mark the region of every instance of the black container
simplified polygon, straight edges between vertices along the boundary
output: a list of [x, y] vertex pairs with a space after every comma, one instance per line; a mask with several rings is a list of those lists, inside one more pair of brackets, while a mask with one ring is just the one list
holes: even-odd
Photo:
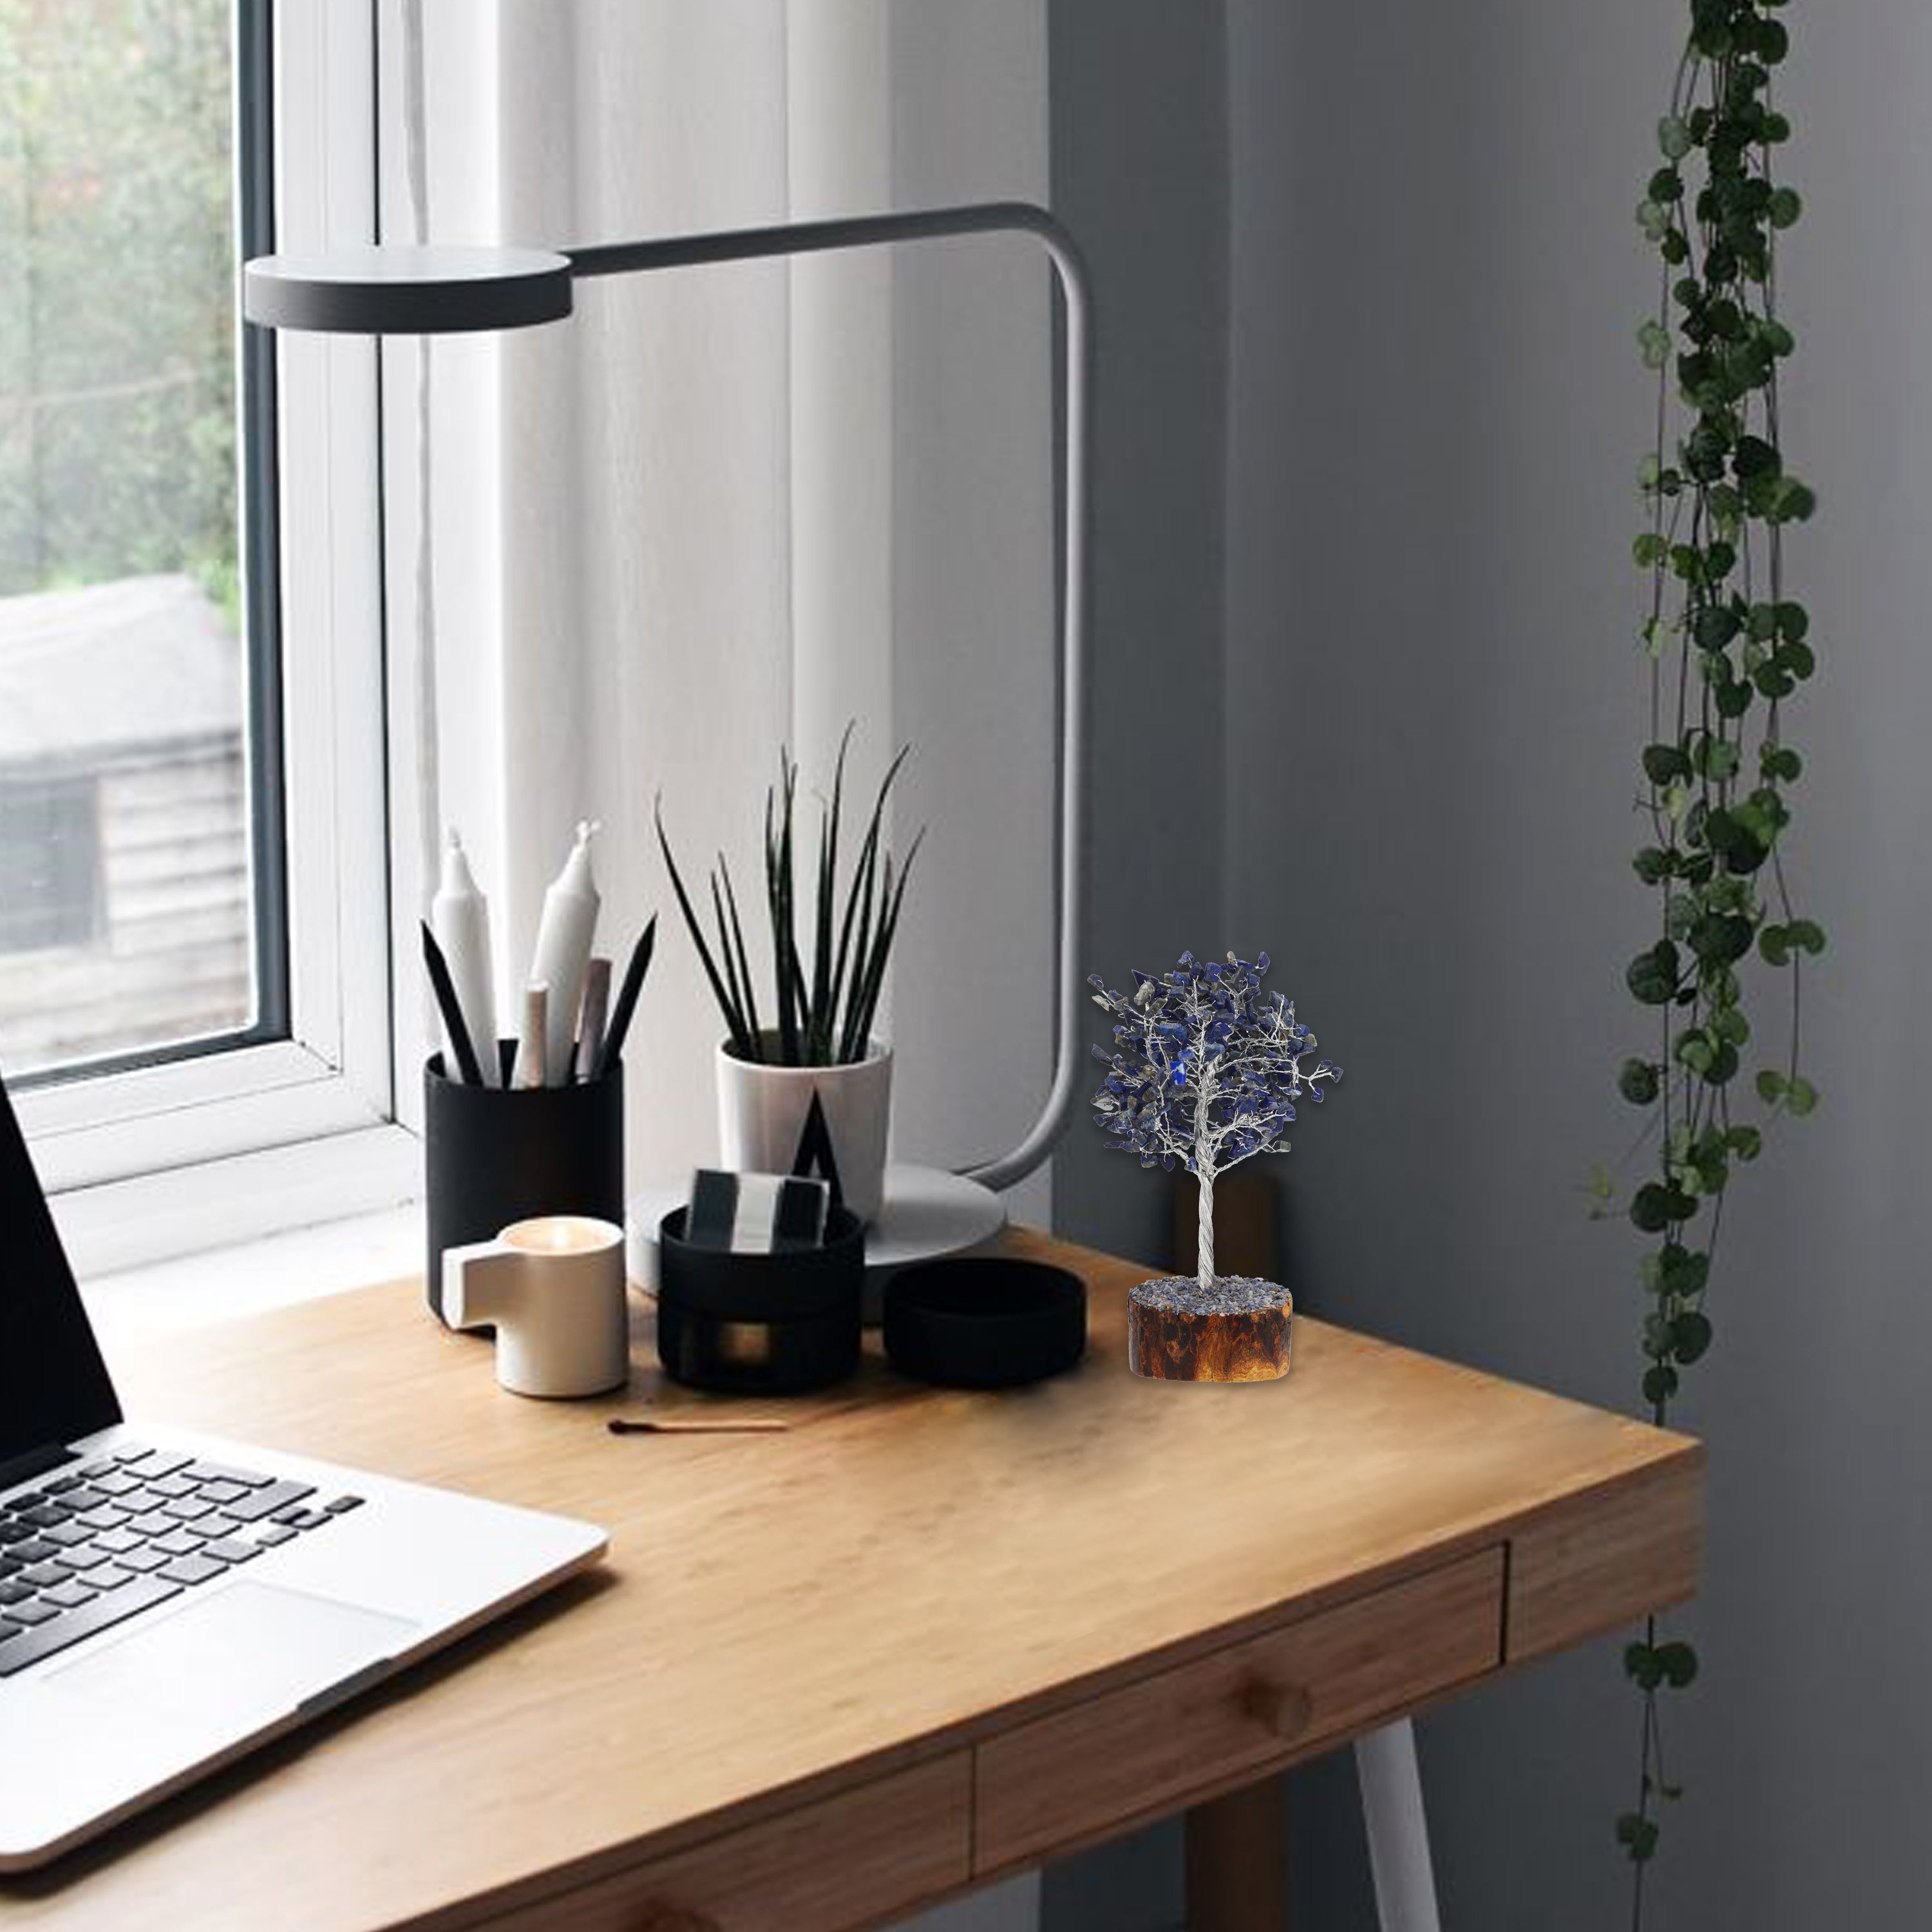
[[[622, 1068], [620, 1063], [596, 1082], [524, 1090], [475, 1086], [447, 1079], [440, 1054], [431, 1056], [425, 1067], [425, 1154], [428, 1237], [427, 1297], [431, 1310], [442, 1319], [442, 1257], [445, 1249], [494, 1239], [503, 1226], [531, 1216], [562, 1214], [587, 1216], [622, 1226], [625, 1217]], [[503, 1043], [504, 1065], [514, 1053], [514, 1042]]]
[[884, 1307], [884, 1343], [888, 1358], [898, 1372], [928, 1382], [970, 1388], [1010, 1388], [1039, 1381], [1072, 1367], [1084, 1352], [1086, 1328], [1086, 1289], [1078, 1275], [1046, 1264], [994, 1256], [958, 1258], [916, 1264], [901, 1270], [886, 1286]]
[[688, 1386], [720, 1393], [770, 1394], [802, 1392], [842, 1380], [856, 1369], [860, 1349], [865, 1246], [862, 1224], [842, 1208], [832, 1211], [822, 1246], [768, 1253], [742, 1253], [691, 1244], [684, 1238], [687, 1210], [680, 1208], [664, 1217], [659, 1226], [657, 1336], [659, 1358], [670, 1378]]

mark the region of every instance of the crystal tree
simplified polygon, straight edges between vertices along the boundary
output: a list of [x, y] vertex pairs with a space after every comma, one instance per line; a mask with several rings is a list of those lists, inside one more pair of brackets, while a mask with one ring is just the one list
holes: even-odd
[[1184, 951], [1174, 971], [1160, 979], [1136, 970], [1131, 995], [1108, 990], [1099, 975], [1089, 976], [1095, 1003], [1113, 1016], [1115, 1048], [1092, 1049], [1110, 1070], [1093, 1102], [1096, 1120], [1118, 1150], [1138, 1154], [1142, 1167], [1172, 1169], [1181, 1160], [1198, 1180], [1198, 1287], [1204, 1295], [1214, 1288], [1214, 1186], [1216, 1177], [1255, 1154], [1289, 1150], [1285, 1134], [1303, 1095], [1321, 1102], [1324, 1082], [1340, 1078], [1342, 1070], [1321, 1060], [1310, 1071], [1301, 1064], [1317, 1042], [1285, 994], [1260, 990], [1270, 961], [1264, 951], [1250, 963], [1228, 952], [1225, 963], [1200, 961]]

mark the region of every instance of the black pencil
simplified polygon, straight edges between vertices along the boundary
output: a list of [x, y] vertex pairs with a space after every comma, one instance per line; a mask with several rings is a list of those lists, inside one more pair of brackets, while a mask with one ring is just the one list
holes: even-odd
[[657, 917], [654, 913], [633, 950], [616, 1005], [614, 1009], [595, 1071], [595, 1077], [600, 1078], [620, 1061], [639, 994], [650, 963], [654, 946]]
[[430, 983], [456, 1060], [458, 1072], [464, 1084], [482, 1084], [482, 1072], [442, 950], [427, 920], [421, 922], [425, 963]]

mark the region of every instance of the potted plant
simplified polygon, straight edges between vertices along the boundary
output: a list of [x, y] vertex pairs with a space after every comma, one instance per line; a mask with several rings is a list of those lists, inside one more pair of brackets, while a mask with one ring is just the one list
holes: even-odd
[[838, 856], [850, 727], [840, 743], [830, 797], [822, 808], [812, 890], [814, 920], [808, 939], [800, 933], [794, 850], [799, 766], [782, 747], [779, 783], [766, 792], [764, 857], [771, 949], [769, 1006], [760, 1005], [731, 876], [722, 854], [708, 878], [714, 933], [709, 937], [674, 856], [658, 804], [656, 827], [672, 884], [728, 1030], [716, 1058], [722, 1162], [738, 1172], [823, 1172], [832, 1183], [836, 1197], [863, 1222], [875, 1220], [881, 1208], [890, 1110], [892, 1054], [873, 1029], [919, 835], [901, 865], [884, 846], [884, 814], [889, 794], [910, 748], [900, 749], [883, 777], [842, 898]]
[[1098, 975], [1090, 976], [1095, 1002], [1114, 1018], [1114, 1047], [1093, 1048], [1110, 1070], [1093, 1102], [1096, 1120], [1118, 1150], [1136, 1153], [1143, 1168], [1185, 1166], [1198, 1178], [1197, 1274], [1148, 1280], [1132, 1289], [1129, 1304], [1129, 1364], [1137, 1373], [1166, 1380], [1255, 1381], [1276, 1379], [1288, 1372], [1292, 1304], [1284, 1288], [1253, 1278], [1216, 1275], [1214, 1255], [1214, 1185], [1216, 1176], [1257, 1153], [1289, 1150], [1286, 1133], [1303, 1094], [1318, 1102], [1341, 1070], [1323, 1061], [1306, 1070], [1300, 1064], [1317, 1042], [1282, 993], [1264, 996], [1260, 988], [1270, 961], [1264, 951], [1250, 963], [1228, 952], [1224, 963], [1198, 961], [1184, 951], [1173, 972], [1160, 979], [1136, 971], [1132, 995], [1108, 990]]

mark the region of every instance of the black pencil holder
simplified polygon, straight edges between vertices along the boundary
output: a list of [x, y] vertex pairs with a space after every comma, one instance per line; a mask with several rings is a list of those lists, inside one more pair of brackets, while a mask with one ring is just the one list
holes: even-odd
[[[625, 1218], [623, 1079], [621, 1062], [593, 1082], [524, 1090], [473, 1085], [448, 1080], [440, 1053], [430, 1057], [424, 1071], [425, 1172], [428, 1234], [426, 1291], [430, 1308], [442, 1320], [442, 1258], [445, 1249], [494, 1239], [503, 1227], [520, 1220], [552, 1214], [585, 1215], [622, 1226]], [[515, 1043], [503, 1042], [502, 1064], [509, 1064]]]

